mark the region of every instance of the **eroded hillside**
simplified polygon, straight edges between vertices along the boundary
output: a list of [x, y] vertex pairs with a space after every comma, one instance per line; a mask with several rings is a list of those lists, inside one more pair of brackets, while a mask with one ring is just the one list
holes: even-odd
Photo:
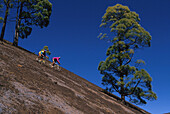
[[117, 99], [106, 94], [102, 92], [102, 89], [95, 85], [82, 78], [67, 70], [62, 68], [60, 72], [50, 68], [50, 67], [39, 63], [34, 60], [37, 56], [24, 50], [10, 45], [6, 43], [0, 45], [0, 112], [3, 113], [46, 113], [57, 114], [55, 113], [62, 114], [62, 113], [69, 114], [84, 114], [82, 113], [91, 114], [100, 114], [98, 113], [105, 114], [132, 114], [149, 113], [139, 108], [133, 108], [124, 105], [120, 103]]

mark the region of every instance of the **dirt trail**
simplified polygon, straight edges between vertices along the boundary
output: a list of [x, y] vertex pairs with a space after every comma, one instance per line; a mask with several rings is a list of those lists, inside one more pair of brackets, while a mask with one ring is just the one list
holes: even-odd
[[12, 46], [8, 44], [4, 43], [5, 44], [0, 44], [0, 113], [37, 113], [60, 114], [85, 114], [83, 113], [90, 114], [132, 114], [149, 113], [139, 108], [135, 109], [124, 105], [120, 103], [117, 99], [109, 96], [102, 92], [101, 93], [102, 89], [95, 85], [82, 78], [71, 72], [63, 68], [59, 71], [54, 70], [47, 66], [39, 63], [34, 60], [37, 56], [24, 50]]

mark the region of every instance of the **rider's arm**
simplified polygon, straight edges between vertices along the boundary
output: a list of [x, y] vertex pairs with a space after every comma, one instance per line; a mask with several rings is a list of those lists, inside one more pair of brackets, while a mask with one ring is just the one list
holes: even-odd
[[59, 60], [56, 61], [60, 64]]
[[40, 52], [41, 56], [44, 56], [44, 53], [42, 51]]
[[41, 50], [39, 53], [39, 56], [41, 56]]

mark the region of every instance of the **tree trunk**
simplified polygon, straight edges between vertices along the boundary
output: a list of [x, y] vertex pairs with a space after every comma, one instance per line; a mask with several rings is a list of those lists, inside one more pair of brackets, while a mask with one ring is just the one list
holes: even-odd
[[[124, 84], [121, 84], [121, 99], [123, 103], [125, 103], [125, 99], [124, 88]], [[122, 83], [124, 82], [122, 73], [120, 77], [122, 79], [120, 79]]]
[[[121, 88], [120, 93], [122, 102], [125, 103], [125, 94], [124, 90], [125, 90], [124, 86], [123, 82], [124, 84], [124, 76], [122, 72], [120, 70], [120, 74]], [[123, 64], [123, 60], [122, 62], [121, 58], [117, 58], [119, 59], [119, 65], [122, 66]], [[120, 44], [118, 44], [118, 51], [120, 54], [121, 50], [122, 52]], [[121, 38], [119, 33], [118, 32], [119, 40], [120, 42], [121, 40]]]
[[0, 39], [2, 42], [4, 37], [6, 25], [8, 16], [9, 9], [9, 5], [11, 0], [8, 0], [7, 3], [6, 7], [5, 16], [2, 28], [1, 33]]
[[17, 32], [18, 34], [17, 30], [18, 24], [18, 20], [19, 8], [19, 4], [18, 2], [17, 12], [16, 19], [15, 32], [14, 40], [13, 45], [16, 46], [17, 46], [17, 42], [16, 44], [17, 41], [16, 39], [17, 37]]
[[[21, 6], [19, 7], [18, 7], [17, 11], [16, 22], [15, 31], [15, 35], [13, 44], [14, 46], [18, 46], [19, 30], [19, 28], [21, 23], [21, 19], [23, 7], [24, 2], [21, 2]], [[20, 9], [19, 13], [18, 11], [20, 7]], [[19, 14], [19, 16], [18, 16], [18, 12]], [[18, 17], [20, 18], [18, 20]]]

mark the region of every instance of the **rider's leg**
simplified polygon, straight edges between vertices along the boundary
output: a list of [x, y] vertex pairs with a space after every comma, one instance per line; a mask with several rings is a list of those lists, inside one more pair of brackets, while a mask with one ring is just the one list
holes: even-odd
[[41, 53], [39, 53], [38, 59], [41, 59]]
[[53, 60], [52, 58], [53, 62], [51, 65], [52, 69], [54, 66], [54, 58]]
[[55, 65], [55, 61], [53, 59], [53, 67]]
[[54, 66], [57, 60], [55, 59], [53, 59], [53, 66]]
[[57, 68], [59, 71], [59, 67], [60, 68], [58, 64], [57, 63]]
[[39, 53], [38, 56], [38, 61], [41, 62], [41, 53]]
[[40, 60], [42, 63], [43, 59], [43, 55], [41, 55], [41, 60]]
[[38, 62], [42, 62], [40, 61], [41, 57], [39, 54], [37, 60]]

